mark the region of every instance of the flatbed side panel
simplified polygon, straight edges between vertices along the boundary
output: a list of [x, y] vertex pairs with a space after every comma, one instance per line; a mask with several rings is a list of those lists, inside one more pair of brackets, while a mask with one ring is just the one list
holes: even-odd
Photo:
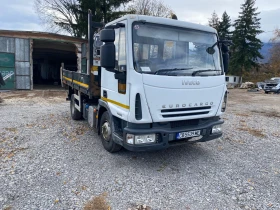
[[83, 73], [79, 73], [63, 69], [62, 78], [63, 76], [63, 83], [64, 83], [70, 86], [74, 89], [78, 90], [87, 95], [91, 95], [90, 90], [90, 75], [85, 74]]

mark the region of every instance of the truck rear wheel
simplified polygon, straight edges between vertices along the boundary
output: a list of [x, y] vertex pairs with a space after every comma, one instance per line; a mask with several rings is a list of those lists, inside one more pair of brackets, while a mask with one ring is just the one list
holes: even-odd
[[74, 94], [71, 95], [70, 108], [71, 116], [73, 120], [80, 120], [82, 116], [82, 113], [76, 109], [75, 104], [76, 104]]
[[107, 151], [111, 153], [118, 152], [122, 147], [123, 146], [119, 145], [113, 141], [112, 136], [113, 131], [112, 126], [112, 122], [110, 118], [108, 111], [104, 112], [101, 118], [100, 125], [100, 130], [101, 138], [103, 146]]

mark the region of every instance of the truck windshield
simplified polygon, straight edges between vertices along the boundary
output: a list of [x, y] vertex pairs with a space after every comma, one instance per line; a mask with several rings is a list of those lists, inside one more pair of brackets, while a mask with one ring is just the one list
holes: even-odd
[[140, 73], [161, 75], [174, 76], [214, 76], [222, 74], [219, 48], [215, 44], [214, 50], [206, 50], [217, 42], [217, 38], [216, 34], [212, 33], [173, 27], [143, 22], [135, 22], [133, 25], [133, 58], [135, 70]]

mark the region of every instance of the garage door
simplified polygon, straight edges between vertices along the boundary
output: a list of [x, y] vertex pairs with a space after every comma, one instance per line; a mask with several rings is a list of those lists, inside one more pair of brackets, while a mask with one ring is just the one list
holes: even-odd
[[0, 52], [0, 71], [2, 75], [5, 80], [5, 86], [1, 86], [0, 89], [14, 89], [15, 87], [15, 54], [13, 53], [4, 53]]

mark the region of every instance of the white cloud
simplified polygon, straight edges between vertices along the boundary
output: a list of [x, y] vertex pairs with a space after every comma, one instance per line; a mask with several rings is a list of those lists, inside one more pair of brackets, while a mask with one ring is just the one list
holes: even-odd
[[[240, 11], [241, 11], [240, 7], [244, 2], [244, 0], [196, 0], [192, 1], [172, 0], [165, 0], [165, 3], [171, 7], [174, 11], [178, 18], [178, 19], [202, 24], [208, 24], [208, 19], [214, 11], [221, 17], [223, 12], [226, 11], [233, 21], [238, 17]], [[261, 18], [261, 24], [262, 30], [266, 32], [260, 35], [259, 37], [262, 41], [267, 42], [272, 37], [273, 33], [267, 31], [273, 31], [276, 27], [280, 27], [280, 5], [279, 0], [269, 0], [269, 4], [267, 0], [256, 0], [256, 6], [261, 13], [259, 17]]]
[[[196, 23], [204, 24], [208, 24], [208, 19], [211, 15], [214, 10], [221, 17], [222, 13], [226, 10], [230, 16], [232, 20], [236, 19], [240, 10], [240, 6], [245, 0], [184, 0], [164, 0], [165, 4], [169, 5], [174, 11], [178, 17], [178, 19]], [[43, 29], [42, 25], [35, 11], [34, 6], [34, 0], [7, 0], [10, 2], [1, 5], [0, 10], [0, 29], [19, 30], [33, 30], [42, 31]], [[271, 31], [280, 26], [280, 5], [279, 0], [257, 0], [255, 5], [259, 8], [261, 20], [262, 30], [267, 31]], [[265, 33], [258, 36], [264, 41], [268, 41], [272, 37], [272, 33], [270, 32], [269, 33]]]
[[9, 0], [9, 3], [6, 4], [2, 4], [0, 10], [0, 29], [13, 30], [27, 30], [42, 31], [43, 29], [40, 23], [40, 21], [34, 9], [33, 2], [32, 0], [31, 1], [21, 0]]

